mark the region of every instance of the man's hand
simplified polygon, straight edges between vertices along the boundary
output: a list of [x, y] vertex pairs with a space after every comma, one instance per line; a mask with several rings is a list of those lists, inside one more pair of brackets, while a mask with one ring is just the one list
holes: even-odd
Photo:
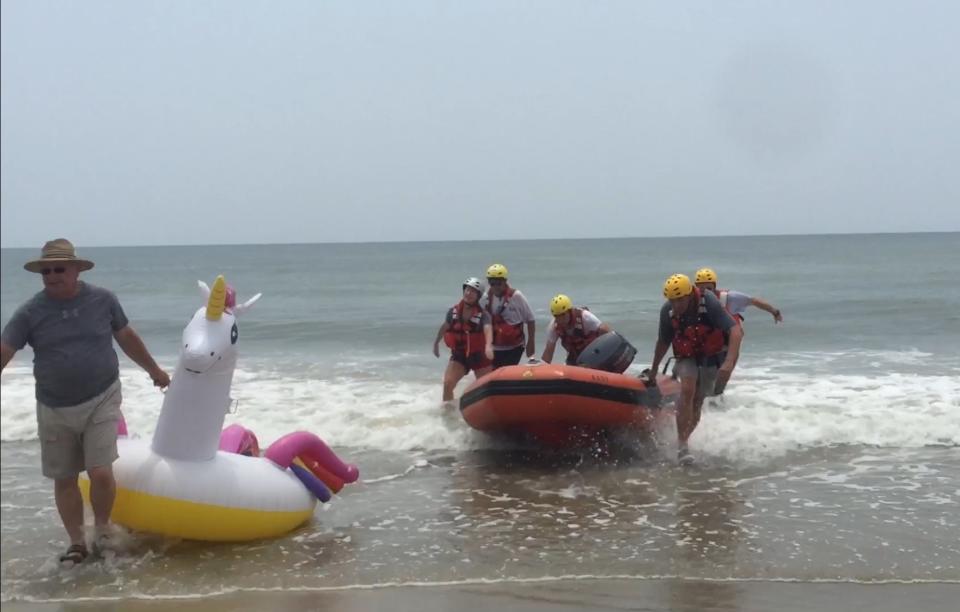
[[728, 360], [723, 363], [718, 369], [717, 378], [717, 385], [722, 388], [726, 385], [730, 378], [734, 369], [734, 364]]
[[167, 388], [170, 384], [170, 377], [163, 369], [158, 368], [155, 370], [150, 372], [150, 376], [153, 381], [154, 386], [158, 387], [162, 389]]
[[494, 351], [491, 345], [487, 345], [485, 348], [485, 358], [492, 361], [494, 358]]

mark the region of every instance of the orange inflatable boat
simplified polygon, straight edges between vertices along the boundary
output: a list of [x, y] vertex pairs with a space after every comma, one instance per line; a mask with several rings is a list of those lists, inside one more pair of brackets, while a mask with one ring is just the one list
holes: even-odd
[[605, 430], [632, 429], [640, 433], [649, 430], [663, 406], [673, 401], [679, 392], [679, 383], [667, 376], [661, 376], [655, 386], [648, 386], [636, 376], [615, 373], [583, 367], [538, 363], [532, 364], [502, 367], [474, 382], [465, 392], [460, 401], [460, 410], [465, 421], [473, 428], [488, 432], [516, 432], [529, 434], [542, 443], [552, 446], [576, 445], [594, 439]]

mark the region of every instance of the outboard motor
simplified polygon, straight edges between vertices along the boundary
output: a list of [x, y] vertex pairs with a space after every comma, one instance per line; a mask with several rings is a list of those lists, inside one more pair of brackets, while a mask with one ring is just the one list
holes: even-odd
[[610, 332], [598, 337], [585, 348], [579, 355], [575, 365], [582, 367], [607, 371], [614, 373], [622, 373], [630, 366], [636, 354], [636, 349], [622, 336], [615, 332]]

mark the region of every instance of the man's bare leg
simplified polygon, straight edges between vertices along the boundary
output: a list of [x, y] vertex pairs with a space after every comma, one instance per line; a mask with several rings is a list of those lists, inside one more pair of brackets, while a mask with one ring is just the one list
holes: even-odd
[[83, 520], [83, 502], [76, 475], [69, 478], [55, 479], [54, 484], [55, 502], [63, 524], [68, 534], [71, 545], [84, 545]]

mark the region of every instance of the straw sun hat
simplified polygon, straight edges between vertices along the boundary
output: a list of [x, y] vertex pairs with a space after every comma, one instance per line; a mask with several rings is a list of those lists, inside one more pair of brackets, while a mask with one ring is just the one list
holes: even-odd
[[46, 242], [41, 251], [41, 257], [37, 259], [29, 261], [24, 265], [24, 269], [31, 272], [39, 273], [45, 268], [50, 268], [53, 264], [70, 262], [77, 264], [80, 271], [88, 270], [94, 267], [94, 263], [88, 259], [79, 258], [76, 254], [75, 249], [72, 243], [63, 237]]

